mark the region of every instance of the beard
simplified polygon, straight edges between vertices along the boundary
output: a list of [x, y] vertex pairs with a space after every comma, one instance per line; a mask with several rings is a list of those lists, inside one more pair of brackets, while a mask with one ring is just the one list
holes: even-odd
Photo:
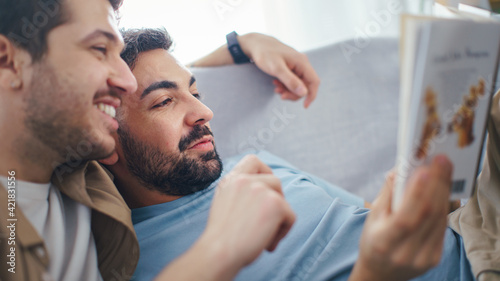
[[183, 154], [187, 149], [190, 144], [206, 135], [213, 135], [207, 126], [198, 125], [186, 136], [181, 139], [179, 143], [179, 149], [180, 153], [169, 152], [164, 152], [159, 148], [141, 141], [137, 139], [132, 135], [127, 127], [120, 124], [118, 131], [119, 140], [125, 157], [128, 169], [134, 175], [150, 190], [155, 190], [167, 195], [176, 196], [185, 196], [205, 189], [216, 180], [220, 177], [222, 170], [222, 163], [214, 145], [214, 150], [206, 153], [195, 159]]
[[[31, 158], [36, 159], [53, 155], [54, 166], [71, 161], [75, 163], [82, 163], [89, 160], [105, 158], [113, 152], [114, 147], [106, 147], [103, 143], [103, 133], [111, 132], [103, 123], [93, 124], [87, 119], [92, 109], [88, 100], [89, 94], [77, 89], [81, 83], [80, 78], [58, 75], [53, 67], [48, 62], [40, 62], [34, 68], [35, 75], [29, 86], [30, 90], [27, 100], [25, 110], [26, 114], [24, 123], [31, 138], [35, 140], [23, 143]], [[115, 92], [103, 92], [96, 92], [95, 97], [107, 95], [118, 96]]]

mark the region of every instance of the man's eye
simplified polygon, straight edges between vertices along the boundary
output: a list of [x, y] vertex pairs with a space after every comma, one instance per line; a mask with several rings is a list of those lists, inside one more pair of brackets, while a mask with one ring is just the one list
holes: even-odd
[[193, 96], [199, 100], [203, 99], [202, 98], [200, 94], [198, 93], [194, 93], [196, 94], [192, 94]]
[[95, 46], [91, 48], [99, 52], [100, 52], [104, 55], [108, 54], [107, 53], [107, 48], [102, 46]]
[[165, 106], [169, 104], [172, 100], [173, 99], [169, 98], [163, 101], [158, 104], [155, 105], [151, 108], [157, 108]]

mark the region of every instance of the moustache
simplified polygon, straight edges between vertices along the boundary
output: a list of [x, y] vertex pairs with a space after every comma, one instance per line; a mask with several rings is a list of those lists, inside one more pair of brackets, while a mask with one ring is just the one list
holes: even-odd
[[202, 138], [207, 135], [213, 136], [213, 134], [209, 128], [205, 125], [198, 125], [193, 128], [193, 130], [186, 136], [181, 138], [180, 142], [179, 143], [179, 150], [182, 152], [188, 148], [190, 144]]
[[121, 101], [121, 96], [119, 92], [115, 89], [111, 88], [113, 89], [105, 90], [100, 90], [95, 94], [94, 99], [98, 99], [98, 98], [106, 96], [110, 96], [112, 97], [119, 98]]

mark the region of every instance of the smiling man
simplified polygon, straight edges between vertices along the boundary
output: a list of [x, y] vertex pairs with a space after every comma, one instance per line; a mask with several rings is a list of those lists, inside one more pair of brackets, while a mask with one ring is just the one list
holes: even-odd
[[[130, 207], [142, 254], [134, 276], [134, 280], [150, 280], [168, 264], [190, 247], [202, 233], [208, 218], [210, 206], [220, 189], [217, 185], [221, 169], [209, 124], [214, 113], [201, 102], [195, 79], [168, 51], [172, 43], [164, 28], [124, 31], [126, 46], [122, 56], [129, 65], [138, 82], [138, 89], [133, 95], [127, 95], [117, 113], [120, 126], [117, 137], [117, 153], [103, 161], [114, 176], [114, 182]], [[273, 253], [265, 253], [235, 277], [238, 280], [407, 280], [426, 273], [417, 280], [473, 280], [468, 262], [462, 249], [460, 237], [446, 226], [447, 203], [452, 168], [446, 157], [437, 157], [430, 166], [419, 170], [410, 182], [403, 206], [396, 212], [390, 211], [392, 181], [389, 181], [369, 216], [369, 211], [363, 208], [363, 200], [295, 168], [283, 160], [264, 151], [255, 156], [268, 165], [283, 187], [283, 192], [297, 216], [294, 227]], [[225, 172], [230, 171], [242, 156], [224, 160]], [[222, 245], [233, 253], [232, 241], [228, 240]], [[238, 214], [227, 214], [233, 218]]]
[[[83, 172], [88, 160], [106, 157], [114, 151], [115, 141], [111, 135], [117, 128], [114, 112], [119, 105], [121, 96], [133, 93], [136, 89], [136, 81], [119, 55], [124, 43], [116, 26], [113, 6], [117, 9], [119, 1], [92, 0], [88, 1], [13, 1], [1, 0], [0, 5], [0, 82], [0, 116], [2, 141], [0, 147], [0, 166], [1, 184], [9, 189], [0, 188], [2, 205], [7, 204], [7, 191], [10, 199], [16, 198], [7, 216], [7, 208], [1, 211], [3, 224], [10, 218], [14, 218], [15, 230], [8, 233], [8, 237], [15, 237], [8, 246], [15, 254], [15, 258], [7, 258], [11, 265], [6, 263], [6, 244], [2, 240], [1, 275], [4, 280], [38, 280], [49, 276], [56, 280], [101, 280], [101, 275], [97, 261], [104, 253], [116, 251], [123, 255], [137, 255], [138, 250], [133, 231], [118, 219], [105, 216], [116, 206], [110, 206], [93, 213], [97, 206], [84, 191]], [[94, 218], [102, 223], [114, 224], [118, 239], [123, 239], [125, 245], [112, 244], [96, 249], [96, 242], [103, 233], [92, 233], [90, 223]], [[68, 161], [68, 150], [81, 151], [72, 160], [83, 164], [67, 167], [65, 177], [51, 178], [57, 166]], [[130, 261], [108, 260], [108, 268], [102, 268], [102, 276], [110, 278], [112, 269], [132, 265]], [[110, 191], [107, 198], [119, 198], [115, 192]]]
[[[0, 134], [2, 138], [0, 145], [0, 280], [128, 280], [133, 273], [139, 257], [139, 247], [130, 217], [130, 210], [104, 170], [93, 160], [107, 157], [115, 151], [115, 141], [112, 135], [119, 127], [114, 115], [123, 98], [137, 91], [137, 83], [126, 63], [120, 57], [124, 44], [115, 22], [115, 10], [120, 6], [121, 0], [0, 0]], [[214, 207], [204, 235], [186, 253], [163, 272], [162, 280], [229, 280], [245, 265], [251, 262], [264, 249], [273, 250], [294, 222], [294, 215], [282, 195], [280, 185], [270, 173], [269, 168], [255, 159], [243, 160], [230, 179], [221, 184], [221, 190], [214, 200]], [[227, 214], [244, 214], [252, 209], [244, 223], [234, 223], [236, 218], [228, 218]], [[224, 241], [231, 241], [238, 252], [233, 256], [220, 245]], [[195, 270], [183, 271], [187, 263], [197, 265]], [[254, 227], [263, 223], [267, 225], [264, 230]], [[271, 210], [273, 214], [271, 218], [263, 216]], [[240, 239], [243, 234], [251, 235], [246, 239]], [[221, 262], [214, 264], [216, 256]]]

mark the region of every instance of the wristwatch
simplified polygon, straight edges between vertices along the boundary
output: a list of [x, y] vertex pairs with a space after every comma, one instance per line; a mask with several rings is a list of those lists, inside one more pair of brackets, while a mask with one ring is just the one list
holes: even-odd
[[235, 31], [232, 32], [226, 35], [228, 49], [235, 63], [238, 64], [248, 63], [251, 62], [251, 61], [248, 56], [245, 55], [237, 39], [238, 35]]

